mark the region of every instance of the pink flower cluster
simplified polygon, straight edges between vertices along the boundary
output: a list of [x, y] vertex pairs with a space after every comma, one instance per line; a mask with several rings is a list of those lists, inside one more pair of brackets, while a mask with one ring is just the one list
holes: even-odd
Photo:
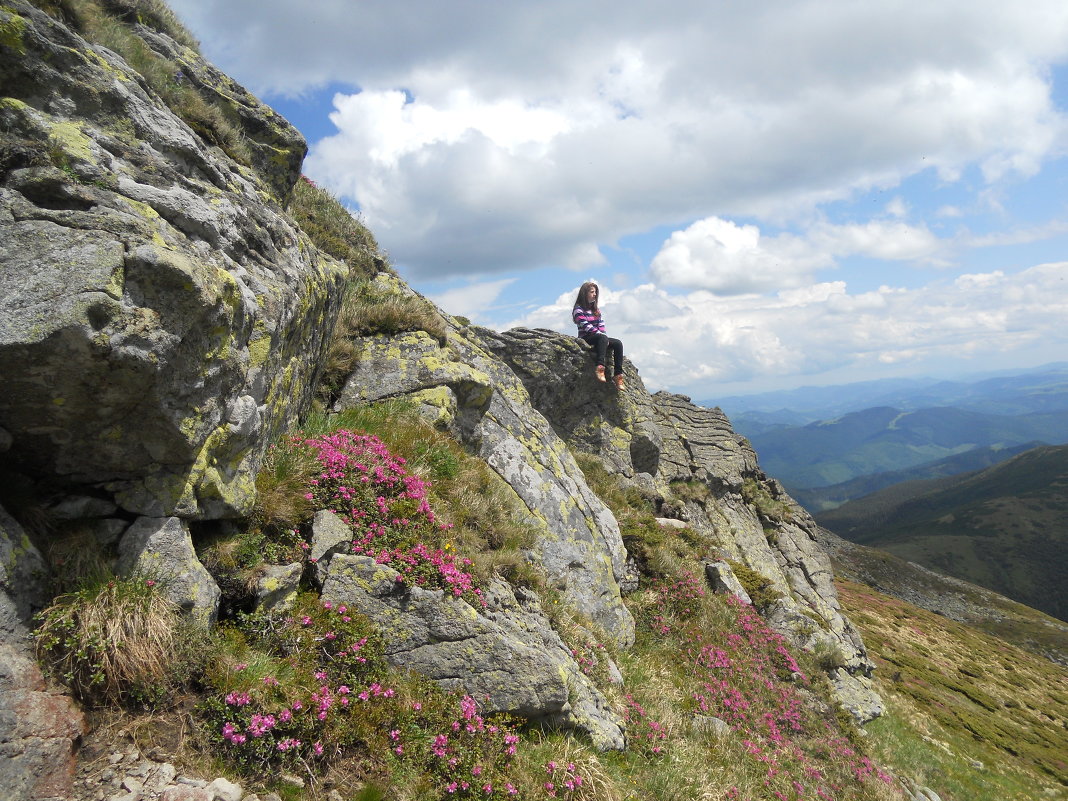
[[602, 657], [606, 651], [604, 644], [585, 640], [569, 650], [571, 655], [581, 670], [585, 675], [592, 676], [603, 664]]
[[631, 694], [626, 694], [625, 699], [627, 705], [623, 715], [624, 720], [627, 724], [632, 747], [647, 755], [659, 757], [663, 754], [668, 736], [667, 731], [663, 724], [649, 716], [643, 706], [636, 701]]
[[569, 762], [565, 764], [550, 761], [543, 766], [549, 778], [543, 783], [543, 788], [549, 797], [568, 799], [576, 797], [584, 781], [575, 763]]
[[[798, 686], [809, 683], [782, 636], [771, 630], [753, 607], [729, 595], [725, 601], [734, 614], [734, 624], [719, 635], [689, 621], [703, 590], [693, 575], [684, 573], [678, 581], [657, 584], [657, 613], [645, 620], [654, 636], [670, 635], [685, 652], [694, 683], [691, 695], [694, 711], [726, 721], [738, 734], [748, 756], [764, 770], [767, 797], [787, 800], [852, 798], [868, 778], [890, 783], [890, 777], [876, 768], [867, 758], [853, 753], [834, 728], [807, 705]], [[667, 735], [654, 721], [645, 721], [644, 709], [629, 696], [626, 718], [634, 739], [648, 747]], [[834, 754], [834, 763], [851, 765], [847, 773], [834, 781], [814, 766], [812, 754]], [[736, 791], [727, 798], [739, 797]]]
[[430, 761], [428, 767], [441, 780], [441, 788], [448, 796], [488, 798], [507, 798], [517, 795], [519, 791], [514, 785], [504, 780], [505, 772], [515, 754], [519, 738], [509, 726], [487, 721], [479, 712], [477, 703], [473, 697], [464, 694], [459, 700], [459, 713], [448, 725], [429, 740], [426, 756]]
[[393, 455], [379, 438], [346, 430], [340, 430], [329, 435], [294, 440], [294, 446], [312, 449], [323, 470], [312, 482], [313, 490], [306, 496], [320, 508], [332, 510], [353, 529], [352, 552], [373, 557], [378, 562], [395, 568], [405, 580], [419, 584], [430, 583], [481, 605], [486, 604], [468, 569], [472, 562], [426, 542], [437, 538], [452, 525], [438, 522], [429, 500], [430, 483], [407, 471], [405, 459]]
[[475, 698], [468, 695], [403, 702], [400, 693], [383, 679], [381, 656], [374, 653], [380, 644], [361, 635], [363, 624], [349, 615], [347, 607], [326, 602], [318, 609], [303, 607], [273, 631], [280, 639], [282, 653], [314, 658], [298, 660], [305, 675], [295, 675], [293, 682], [244, 674], [247, 664], [229, 674], [251, 690], [228, 692], [219, 706], [218, 731], [229, 756], [259, 771], [271, 765], [301, 765], [312, 770], [329, 758], [368, 752], [388, 762], [415, 767], [433, 777], [440, 797], [491, 799], [514, 798], [520, 791], [508, 780], [508, 769], [520, 741], [510, 720], [485, 719]]

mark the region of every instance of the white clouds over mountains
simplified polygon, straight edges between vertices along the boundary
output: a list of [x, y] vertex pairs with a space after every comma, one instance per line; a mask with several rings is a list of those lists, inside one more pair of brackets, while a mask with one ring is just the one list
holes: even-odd
[[809, 228], [805, 235], [783, 234], [762, 240], [759, 229], [752, 225], [739, 226], [729, 221], [713, 217], [697, 221], [685, 230], [674, 232], [651, 263], [651, 275], [661, 285], [707, 290], [723, 295], [788, 289], [811, 284], [816, 270], [834, 265], [836, 258], [857, 255], [892, 261], [930, 261], [943, 246], [925, 226], [912, 226], [899, 222], [870, 221], [864, 224], [832, 225], [824, 222]]
[[298, 93], [331, 81], [358, 85], [362, 92], [335, 98], [337, 134], [313, 145], [308, 171], [355, 202], [414, 276], [543, 266], [548, 261], [593, 259], [597, 248], [670, 221], [739, 216], [789, 215], [821, 201], [885, 184], [932, 165], [949, 177], [978, 162], [992, 179], [1011, 171], [1032, 172], [1062, 134], [1063, 121], [1050, 106], [1046, 64], [1068, 54], [1068, 5], [1036, 0], [1024, 12], [998, 0], [857, 3], [816, 0], [745, 4], [721, 2], [550, 2], [526, 3], [351, 0], [178, 0], [174, 6], [200, 30], [218, 30], [220, 50], [256, 90]]
[[[999, 272], [964, 275], [949, 281], [912, 290], [887, 286], [852, 295], [843, 282], [818, 283], [769, 295], [753, 293], [726, 297], [702, 290], [673, 295], [650, 284], [623, 291], [603, 291], [602, 300], [610, 330], [624, 340], [629, 355], [640, 367], [644, 381], [654, 388], [669, 386], [701, 398], [714, 398], [724, 384], [743, 384], [773, 375], [812, 376], [821, 374], [842, 384], [899, 364], [953, 364], [981, 355], [987, 360], [978, 367], [1004, 366], [1006, 355], [1038, 349], [1049, 343], [1062, 348], [1064, 320], [1068, 318], [1068, 262], [1039, 265], [1012, 276]], [[565, 331], [573, 295], [564, 293], [554, 303], [512, 323]]]
[[[541, 2], [406, 0], [170, 0], [203, 43], [206, 54], [250, 88], [268, 96], [311, 94], [329, 85], [354, 87], [333, 96], [333, 133], [314, 142], [304, 171], [357, 207], [412, 283], [445, 281], [436, 297], [478, 309], [502, 294], [553, 309], [558, 287], [530, 290], [530, 272], [545, 268], [633, 273], [617, 283], [616, 298], [647, 313], [659, 304], [674, 310], [639, 327], [623, 306], [619, 310], [650, 360], [664, 385], [679, 386], [698, 374], [732, 379], [780, 370], [811, 372], [832, 365], [901, 362], [937, 352], [963, 298], [974, 304], [976, 342], [1015, 342], [1040, 329], [1041, 312], [1029, 323], [1002, 308], [1014, 289], [1068, 292], [1034, 264], [1063, 257], [1029, 252], [1000, 264], [966, 262], [981, 244], [1064, 235], [1063, 181], [1048, 181], [1041, 190], [1059, 198], [1015, 216], [1015, 194], [1068, 152], [1064, 111], [1054, 97], [1054, 73], [1068, 62], [1068, 5], [1061, 0], [1008, 3], [998, 0], [769, 0], [757, 3], [701, 0], [545, 0]], [[902, 187], [923, 174], [948, 191], [930, 208]], [[1002, 294], [952, 283], [957, 273], [990, 274]], [[625, 265], [617, 254], [654, 230], [658, 239]], [[689, 352], [691, 328], [714, 355]], [[844, 267], [861, 263], [867, 272], [862, 287]], [[869, 205], [880, 189], [896, 197]]]

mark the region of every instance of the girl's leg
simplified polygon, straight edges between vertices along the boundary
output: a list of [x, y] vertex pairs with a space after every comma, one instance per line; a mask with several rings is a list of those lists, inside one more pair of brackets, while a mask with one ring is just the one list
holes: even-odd
[[594, 349], [596, 360], [596, 364], [603, 367], [605, 364], [607, 350], [610, 340], [605, 334], [596, 334], [594, 335], [587, 335], [583, 337]]
[[[621, 340], [613, 338], [607, 338], [606, 346], [612, 348], [614, 367], [614, 375], [621, 375], [623, 372], [623, 346]], [[603, 360], [599, 363], [603, 364]]]

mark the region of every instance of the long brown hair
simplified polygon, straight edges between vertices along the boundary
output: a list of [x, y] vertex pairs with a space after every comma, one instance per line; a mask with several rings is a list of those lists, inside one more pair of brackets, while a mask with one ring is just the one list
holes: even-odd
[[[598, 312], [599, 308], [598, 304], [600, 295], [598, 285], [593, 281], [587, 281], [580, 286], [575, 305], [594, 312]], [[589, 302], [587, 296], [587, 292], [590, 287], [597, 288], [597, 298], [593, 301], [592, 305], [587, 305]]]

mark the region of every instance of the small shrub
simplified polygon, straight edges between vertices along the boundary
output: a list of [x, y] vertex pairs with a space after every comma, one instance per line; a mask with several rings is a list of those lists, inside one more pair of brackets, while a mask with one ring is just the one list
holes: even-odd
[[294, 438], [291, 447], [308, 448], [318, 458], [320, 472], [311, 482], [308, 498], [316, 508], [334, 511], [353, 531], [352, 552], [374, 557], [377, 562], [390, 565], [399, 572], [398, 580], [443, 588], [458, 597], [462, 596], [479, 605], [483, 604], [482, 594], [469, 570], [473, 561], [456, 553], [452, 544], [442, 534], [452, 528], [452, 523], [439, 523], [429, 501], [429, 482], [407, 469], [406, 460], [391, 453], [379, 438], [342, 429], [333, 433], [310, 438]]
[[847, 660], [842, 648], [836, 643], [820, 640], [815, 645], [811, 654], [812, 662], [816, 668], [826, 673], [846, 666]]
[[439, 544], [451, 543], [458, 551], [480, 555], [469, 568], [473, 575], [484, 580], [496, 572], [527, 586], [540, 586], [541, 577], [529, 564], [525, 552], [532, 546], [535, 532], [529, 521], [529, 512], [512, 489], [483, 461], [467, 454], [453, 438], [426, 422], [412, 404], [399, 400], [389, 400], [378, 403], [353, 407], [335, 415], [311, 415], [304, 425], [305, 436], [320, 436], [343, 430], [357, 430], [378, 437], [395, 456], [403, 458], [405, 469], [428, 479], [429, 501], [440, 519], [452, 525], [438, 540]]
[[372, 233], [362, 221], [348, 210], [328, 191], [317, 185], [305, 176], [301, 176], [294, 189], [287, 209], [318, 249], [345, 263], [350, 268], [350, 277], [355, 281], [372, 279], [379, 271], [392, 272], [381, 257], [378, 245]]
[[38, 615], [40, 624], [34, 635], [37, 657], [50, 674], [65, 684], [77, 698], [87, 704], [122, 703], [159, 697], [181, 677], [175, 676], [175, 654], [182, 651], [183, 632], [180, 609], [160, 593], [153, 579], [116, 577], [106, 581], [57, 598], [53, 604]]
[[732, 560], [727, 560], [737, 578], [758, 610], [765, 610], [775, 601], [783, 597], [783, 593], [775, 589], [772, 581], [758, 572], [739, 562]]

